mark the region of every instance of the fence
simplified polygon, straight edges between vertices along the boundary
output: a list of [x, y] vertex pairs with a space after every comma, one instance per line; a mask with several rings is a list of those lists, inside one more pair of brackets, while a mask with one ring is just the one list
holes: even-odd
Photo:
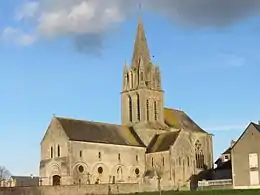
[[201, 190], [219, 189], [232, 189], [233, 187], [233, 183], [232, 179], [224, 179], [222, 180], [207, 180], [199, 181], [198, 184], [198, 189]]

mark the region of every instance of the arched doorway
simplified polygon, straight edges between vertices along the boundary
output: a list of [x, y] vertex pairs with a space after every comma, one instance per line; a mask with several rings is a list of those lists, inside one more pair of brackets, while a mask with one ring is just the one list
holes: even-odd
[[55, 175], [52, 177], [53, 183], [52, 181], [53, 185], [54, 186], [60, 185], [60, 183], [61, 177], [59, 175]]

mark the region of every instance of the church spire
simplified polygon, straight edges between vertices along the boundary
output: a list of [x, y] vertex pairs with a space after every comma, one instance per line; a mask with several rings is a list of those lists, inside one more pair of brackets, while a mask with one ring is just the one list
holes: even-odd
[[132, 67], [137, 68], [139, 64], [140, 60], [141, 56], [143, 61], [143, 62], [146, 67], [149, 64], [150, 60], [150, 55], [148, 47], [147, 41], [143, 24], [141, 14], [139, 16], [137, 30], [135, 39], [133, 55], [132, 60]]

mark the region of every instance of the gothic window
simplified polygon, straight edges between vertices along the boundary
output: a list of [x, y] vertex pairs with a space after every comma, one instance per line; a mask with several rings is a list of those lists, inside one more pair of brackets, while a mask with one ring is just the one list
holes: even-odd
[[164, 166], [165, 165], [164, 158], [163, 156], [162, 158], [162, 165]]
[[129, 73], [127, 73], [127, 86], [129, 86]]
[[51, 150], [50, 153], [51, 158], [53, 158], [53, 147], [51, 147], [50, 150]]
[[124, 180], [123, 179], [123, 172], [122, 167], [118, 167], [117, 170], [117, 179], [120, 181]]
[[57, 149], [57, 156], [60, 157], [60, 146], [58, 144]]
[[144, 79], [144, 74], [145, 73], [141, 72], [141, 81], [145, 80]]
[[121, 160], [121, 156], [119, 152], [118, 157], [118, 161], [120, 161]]
[[137, 120], [140, 121], [140, 97], [138, 93], [137, 96]]
[[195, 144], [195, 148], [196, 164], [196, 168], [202, 169], [203, 167], [204, 169], [204, 156], [201, 143], [200, 143], [198, 139]]
[[129, 109], [129, 119], [131, 123], [133, 121], [132, 108], [132, 99], [129, 95], [128, 97]]
[[133, 88], [134, 87], [134, 83], [133, 72], [131, 72], [131, 88]]
[[84, 168], [81, 164], [78, 168], [78, 170], [81, 174], [82, 173], [84, 172]]
[[147, 117], [147, 121], [149, 121], [149, 100], [146, 100], [146, 110], [147, 114], [146, 112]]
[[138, 175], [139, 175], [140, 171], [137, 167], [135, 170], [135, 174]]
[[158, 118], [158, 114], [157, 110], [158, 108], [157, 107], [157, 103], [158, 102], [154, 101], [154, 117], [157, 122]]
[[102, 167], [98, 167], [98, 173], [101, 174], [103, 173], [103, 168]]
[[99, 160], [101, 160], [101, 152], [99, 152], [98, 155]]
[[79, 154], [80, 156], [81, 158], [82, 156], [82, 152], [81, 150]]

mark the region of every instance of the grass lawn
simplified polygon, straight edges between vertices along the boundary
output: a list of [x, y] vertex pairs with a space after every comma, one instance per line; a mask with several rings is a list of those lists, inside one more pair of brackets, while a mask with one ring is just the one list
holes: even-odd
[[[222, 190], [200, 191], [178, 191], [180, 192], [172, 191], [162, 192], [162, 195], [260, 195], [260, 189], [256, 189], [258, 190]], [[144, 193], [137, 193], [140, 195], [157, 195], [160, 193], [158, 192], [148, 192]]]

